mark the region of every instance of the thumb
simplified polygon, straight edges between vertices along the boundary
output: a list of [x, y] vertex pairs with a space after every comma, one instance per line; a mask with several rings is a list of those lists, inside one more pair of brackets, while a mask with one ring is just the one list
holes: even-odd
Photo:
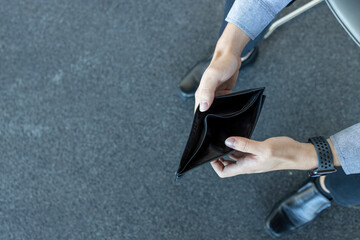
[[203, 112], [208, 110], [212, 104], [215, 96], [215, 92], [218, 86], [218, 82], [215, 78], [211, 77], [207, 77], [204, 73], [204, 75], [197, 90], [195, 94], [195, 110], [199, 105], [199, 109], [202, 113]]
[[248, 153], [256, 154], [257, 155], [262, 152], [262, 149], [261, 142], [255, 141], [247, 138], [241, 137], [230, 137], [225, 140], [225, 144], [229, 147], [241, 152]]

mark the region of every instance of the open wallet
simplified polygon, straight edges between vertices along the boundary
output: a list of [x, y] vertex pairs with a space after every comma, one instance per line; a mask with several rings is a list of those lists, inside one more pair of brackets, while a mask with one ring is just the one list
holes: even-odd
[[210, 108], [205, 112], [200, 112], [198, 107], [196, 110], [190, 134], [177, 171], [175, 174], [175, 181], [179, 179], [184, 173], [196, 167], [205, 163], [222, 157], [236, 151], [225, 145], [225, 140], [231, 136], [238, 136], [250, 138], [253, 132], [260, 114], [265, 98], [263, 94], [265, 88], [256, 88], [232, 93], [228, 95], [219, 96], [215, 98]]

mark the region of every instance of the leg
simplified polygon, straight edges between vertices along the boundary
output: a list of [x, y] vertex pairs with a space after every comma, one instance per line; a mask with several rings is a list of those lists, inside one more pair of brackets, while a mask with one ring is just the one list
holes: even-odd
[[343, 168], [337, 168], [337, 172], [326, 176], [325, 180], [325, 184], [326, 188], [330, 191], [330, 195], [331, 195], [334, 201], [341, 205], [345, 206], [349, 206], [356, 205], [360, 204], [360, 174], [346, 175], [342, 169]]

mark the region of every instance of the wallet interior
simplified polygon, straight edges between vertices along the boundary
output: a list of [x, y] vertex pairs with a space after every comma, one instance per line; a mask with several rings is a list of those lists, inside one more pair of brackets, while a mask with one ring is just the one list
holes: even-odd
[[212, 105], [208, 111], [200, 113], [199, 109], [196, 110], [192, 127], [189, 138], [187, 143], [176, 175], [179, 177], [185, 172], [204, 163], [220, 158], [234, 151], [234, 150], [226, 146], [224, 142], [229, 136], [240, 136], [249, 138], [252, 134], [262, 107], [265, 97], [263, 94], [264, 88], [258, 88], [234, 93], [227, 95], [216, 97]]

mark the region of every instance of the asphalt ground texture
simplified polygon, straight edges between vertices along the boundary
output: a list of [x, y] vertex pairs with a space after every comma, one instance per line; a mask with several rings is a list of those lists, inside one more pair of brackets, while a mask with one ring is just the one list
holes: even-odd
[[[308, 173], [300, 171], [282, 171], [220, 179], [208, 164], [191, 171], [176, 185], [173, 178], [190, 130], [193, 114], [193, 99], [182, 99], [176, 85], [193, 64], [213, 51], [222, 17], [223, 0], [177, 1], [123, 1], [102, 0], [86, 1], [47, 1], [1, 0], [0, 12], [0, 239], [271, 239], [263, 229], [265, 217], [276, 202], [299, 187], [306, 179]], [[260, 54], [255, 64], [241, 71], [235, 90], [266, 86], [267, 99], [253, 137], [259, 141], [274, 136], [289, 136], [305, 142], [308, 137], [319, 135], [329, 136], [358, 122], [360, 118], [360, 49], [341, 27], [326, 5], [323, 3], [280, 28], [268, 39], [259, 43]], [[347, 208], [334, 204], [309, 226], [282, 239], [358, 239], [360, 235], [359, 221], [360, 207]], [[302, 5], [305, 1], [300, 0], [284, 12]]]

